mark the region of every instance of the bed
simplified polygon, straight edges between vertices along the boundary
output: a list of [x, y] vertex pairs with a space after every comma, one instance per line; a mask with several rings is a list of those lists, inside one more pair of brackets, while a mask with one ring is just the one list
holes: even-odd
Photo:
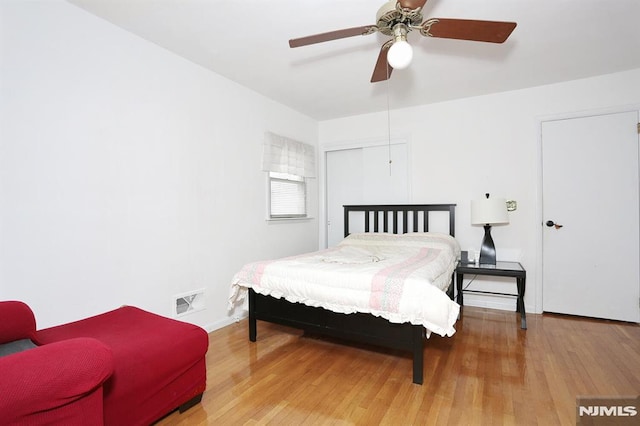
[[[413, 383], [423, 384], [423, 355], [425, 339], [433, 332], [448, 337], [455, 333], [454, 325], [459, 313], [459, 306], [453, 300], [453, 275], [460, 249], [455, 239], [455, 204], [421, 204], [417, 205], [344, 205], [344, 240], [335, 247], [288, 258], [247, 264], [233, 278], [230, 299], [230, 308], [248, 294], [249, 340], [255, 343], [257, 336], [257, 319], [345, 340], [411, 352], [413, 360]], [[430, 232], [430, 226], [435, 213], [442, 223], [442, 214], [446, 216], [448, 233]]]

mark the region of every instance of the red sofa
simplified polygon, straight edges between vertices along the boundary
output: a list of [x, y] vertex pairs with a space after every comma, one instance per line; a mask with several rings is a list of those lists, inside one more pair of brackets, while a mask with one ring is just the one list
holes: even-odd
[[[102, 390], [103, 402], [102, 413], [105, 425], [147, 425], [159, 419], [177, 408], [183, 411], [200, 401], [206, 385], [206, 366], [205, 357], [208, 347], [208, 335], [202, 328], [147, 312], [137, 308], [127, 306], [103, 314], [66, 324], [38, 331], [34, 327], [33, 340], [40, 347], [31, 350], [41, 350], [47, 347], [78, 339], [90, 340], [105, 347], [112, 354], [113, 372], [103, 383]], [[13, 410], [3, 403], [3, 390], [0, 386], [0, 419], [5, 410]], [[31, 384], [17, 377], [17, 382], [27, 390]], [[30, 350], [5, 357], [6, 358], [25, 356]], [[5, 318], [0, 305], [0, 320]], [[86, 422], [82, 424], [96, 424]]]
[[[93, 338], [74, 338], [0, 357], [0, 424], [25, 424], [99, 425], [103, 423], [103, 384], [111, 375], [114, 369], [112, 351], [105, 345]], [[20, 302], [0, 302], [0, 345], [7, 345], [11, 342], [26, 340], [30, 342], [35, 339], [35, 318], [28, 306]]]

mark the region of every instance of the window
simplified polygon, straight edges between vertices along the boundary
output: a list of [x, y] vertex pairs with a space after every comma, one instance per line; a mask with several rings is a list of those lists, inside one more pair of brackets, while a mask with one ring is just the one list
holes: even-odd
[[268, 172], [269, 190], [269, 218], [307, 218], [307, 208], [306, 179], [315, 177], [315, 147], [290, 139], [267, 132], [265, 135], [263, 157], [263, 170]]
[[270, 218], [284, 218], [307, 217], [306, 204], [306, 186], [304, 177], [283, 173], [269, 172], [270, 203], [270, 210], [269, 214]]

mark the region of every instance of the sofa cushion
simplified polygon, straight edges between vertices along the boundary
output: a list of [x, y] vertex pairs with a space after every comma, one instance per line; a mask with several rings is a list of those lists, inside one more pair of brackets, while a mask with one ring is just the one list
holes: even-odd
[[5, 343], [0, 345], [0, 357], [20, 352], [37, 347], [30, 339], [21, 339], [14, 341]]

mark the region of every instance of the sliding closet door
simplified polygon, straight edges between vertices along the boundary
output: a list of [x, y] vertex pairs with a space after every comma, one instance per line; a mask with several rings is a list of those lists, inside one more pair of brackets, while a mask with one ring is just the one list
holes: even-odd
[[[408, 165], [407, 144], [401, 143], [397, 144], [373, 146], [350, 149], [330, 151], [326, 152], [327, 233], [328, 246], [333, 246], [343, 239], [343, 204], [396, 204], [409, 202]], [[351, 231], [359, 231], [359, 228]]]
[[363, 197], [362, 190], [364, 177], [362, 148], [334, 151], [326, 152], [326, 183], [327, 205], [327, 243], [329, 247], [334, 246], [343, 238], [343, 214], [342, 205], [347, 204], [362, 204]]

